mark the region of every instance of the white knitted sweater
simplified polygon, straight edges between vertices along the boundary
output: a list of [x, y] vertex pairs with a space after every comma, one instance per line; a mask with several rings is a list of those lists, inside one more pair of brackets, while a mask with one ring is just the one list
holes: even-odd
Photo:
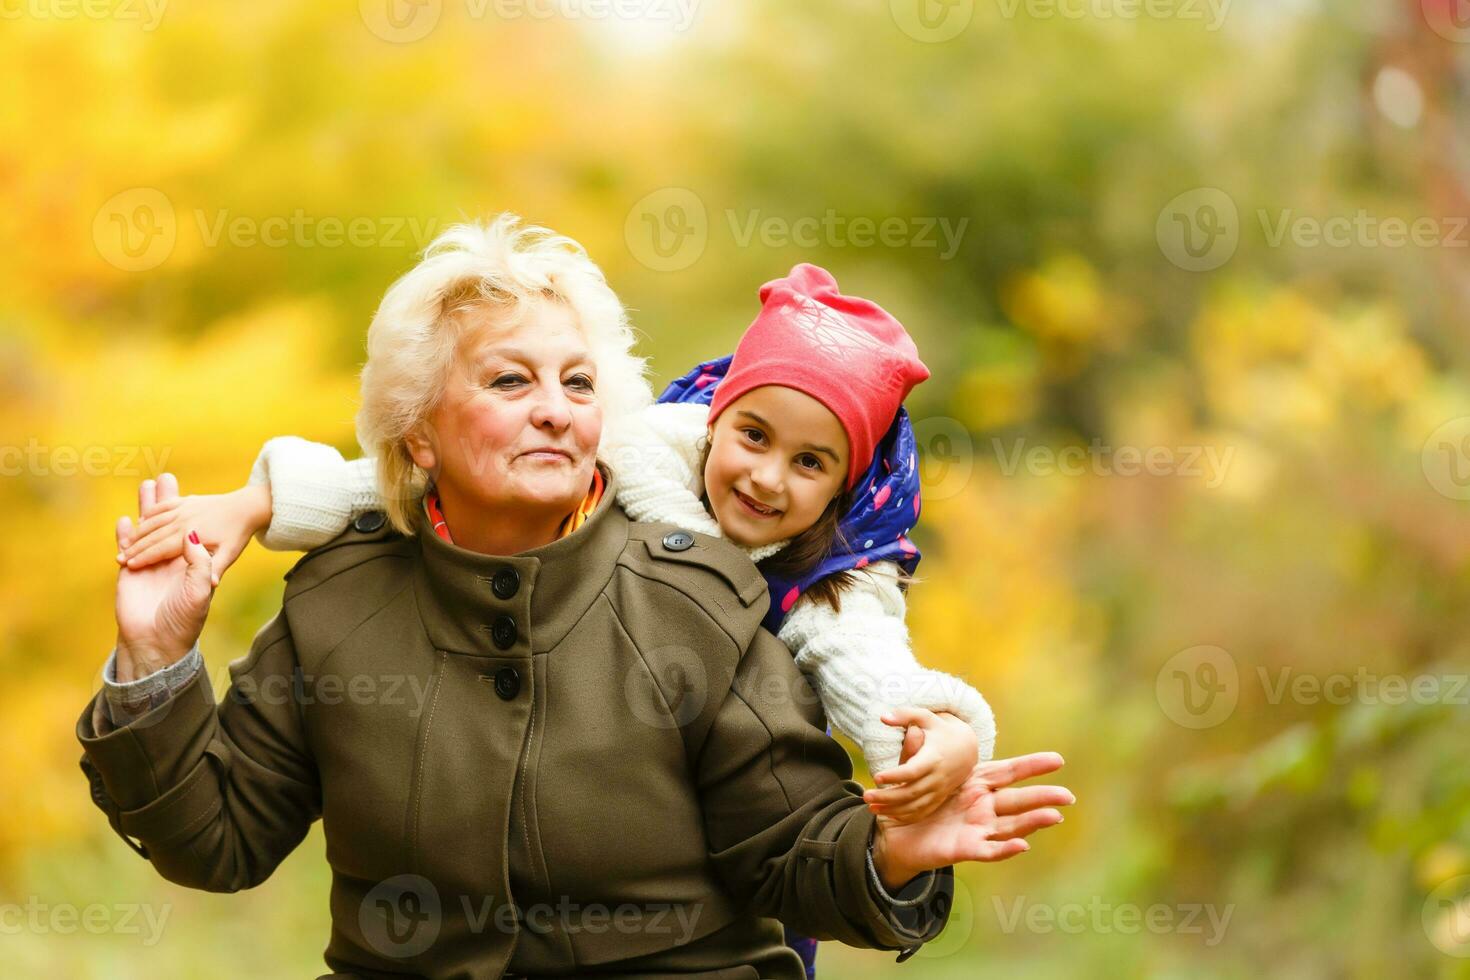
[[[976, 729], [981, 759], [992, 758], [995, 735], [994, 715], [984, 697], [962, 679], [922, 667], [914, 658], [904, 620], [905, 602], [894, 562], [878, 562], [854, 573], [856, 585], [842, 594], [840, 613], [823, 603], [800, 597], [785, 619], [778, 634], [814, 686], [831, 723], [859, 744], [871, 773], [898, 765], [903, 730], [883, 724], [880, 717], [895, 707], [910, 706], [950, 712]], [[720, 528], [702, 504], [701, 441], [706, 435], [708, 408], [692, 404], [657, 404], [605, 431], [600, 456], [617, 474], [618, 502], [633, 521], [670, 523], [707, 535], [722, 536]], [[334, 538], [358, 514], [381, 507], [372, 459], [345, 460], [333, 447], [289, 436], [269, 439], [256, 460], [249, 483], [270, 483], [273, 505], [272, 523], [258, 538], [265, 547], [277, 550], [309, 550]], [[755, 562], [779, 551], [786, 541], [747, 550]]]

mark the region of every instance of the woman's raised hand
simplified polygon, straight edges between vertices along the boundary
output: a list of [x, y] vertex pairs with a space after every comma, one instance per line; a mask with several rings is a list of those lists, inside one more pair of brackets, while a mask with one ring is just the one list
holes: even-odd
[[[142, 509], [140, 522], [125, 547], [120, 539], [118, 562], [134, 570], [181, 556], [187, 533], [193, 530], [212, 557], [213, 583], [218, 586], [220, 578], [244, 550], [253, 535], [271, 523], [272, 501], [268, 484], [249, 485], [225, 494], [174, 496], [166, 500], [160, 491], [151, 509]], [[160, 477], [160, 487], [164, 478], [173, 478], [167, 474]]]
[[[141, 568], [120, 567], [116, 591], [115, 612], [118, 627], [116, 673], [118, 682], [127, 682], [177, 662], [189, 652], [202, 631], [214, 589], [210, 554], [192, 530], [181, 531], [180, 556]], [[177, 479], [166, 472], [156, 481], [146, 480], [139, 486], [139, 513], [146, 514], [179, 498]], [[120, 517], [115, 528], [119, 550], [125, 549], [136, 535], [130, 518]]]
[[923, 871], [965, 861], [1000, 861], [1030, 849], [1024, 838], [1038, 830], [1060, 823], [1063, 818], [1057, 807], [1074, 804], [1075, 796], [1063, 786], [1016, 787], [1012, 784], [1059, 770], [1064, 763], [1060, 754], [1045, 751], [1015, 758], [978, 763], [958, 790], [931, 816], [918, 822], [901, 824], [880, 815], [874, 841], [874, 862], [886, 887], [895, 890]]

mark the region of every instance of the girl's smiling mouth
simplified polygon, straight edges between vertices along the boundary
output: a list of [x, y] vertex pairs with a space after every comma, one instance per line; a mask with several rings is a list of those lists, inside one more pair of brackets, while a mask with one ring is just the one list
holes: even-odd
[[753, 498], [732, 487], [732, 492], [747, 513], [757, 518], [769, 518], [778, 516], [783, 512], [778, 509], [761, 504]]

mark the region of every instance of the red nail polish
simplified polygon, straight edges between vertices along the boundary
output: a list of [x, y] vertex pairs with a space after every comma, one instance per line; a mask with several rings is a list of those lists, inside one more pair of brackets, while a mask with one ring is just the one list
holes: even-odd
[[189, 541], [196, 545], [200, 544], [200, 540], [196, 532], [192, 531], [188, 535]]

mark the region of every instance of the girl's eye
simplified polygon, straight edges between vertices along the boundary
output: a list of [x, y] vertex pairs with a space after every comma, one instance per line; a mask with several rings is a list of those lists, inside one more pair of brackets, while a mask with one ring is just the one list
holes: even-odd
[[564, 383], [569, 386], [581, 391], [590, 392], [594, 390], [594, 384], [591, 378], [585, 374], [577, 374], [570, 378]]
[[519, 375], [510, 373], [499, 375], [490, 382], [490, 387], [498, 389], [509, 389], [519, 385], [525, 383], [525, 379]]
[[740, 430], [743, 435], [752, 442], [759, 444], [763, 442], [764, 438], [764, 433], [759, 429], [751, 427], [747, 427]]
[[822, 470], [822, 463], [820, 459], [813, 454], [801, 454], [797, 459], [797, 464], [803, 468], [818, 471]]

